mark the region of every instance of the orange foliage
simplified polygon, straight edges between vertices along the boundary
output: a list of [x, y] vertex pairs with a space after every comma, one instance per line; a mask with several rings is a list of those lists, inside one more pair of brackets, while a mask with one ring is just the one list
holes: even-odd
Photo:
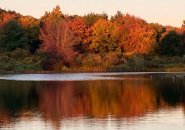
[[[184, 105], [184, 87], [182, 82], [177, 82], [173, 83], [168, 80], [163, 81], [159, 80], [150, 80], [147, 78], [134, 76], [127, 76], [119, 77], [126, 79], [124, 80], [92, 81], [86, 81], [78, 82], [80, 81], [48, 82], [13, 82], [5, 81], [1, 82], [0, 109], [0, 124], [7, 125], [13, 122], [11, 119], [24, 117], [22, 118], [27, 119], [32, 115], [36, 113], [40, 113], [44, 120], [51, 122], [59, 128], [61, 121], [62, 117], [77, 117], [81, 116], [85, 117], [102, 118], [107, 118], [108, 116], [112, 116], [117, 119], [124, 118], [129, 118], [139, 116], [143, 116], [148, 113], [154, 112], [162, 108], [169, 108], [181, 105], [185, 106]], [[14, 103], [19, 104], [15, 107], [11, 107]], [[13, 88], [14, 85], [18, 86], [18, 89]], [[14, 114], [18, 115], [15, 118]], [[33, 109], [36, 110], [33, 113]]]
[[90, 46], [90, 48], [94, 50], [95, 52], [99, 52], [103, 53], [111, 51], [115, 51], [118, 46], [117, 47], [116, 37], [115, 33], [116, 34], [118, 30], [118, 27], [113, 23], [104, 19], [100, 19], [98, 20], [97, 20], [95, 24], [91, 27], [92, 32], [92, 36], [91, 38], [92, 42]]
[[39, 24], [38, 23], [37, 19], [34, 18], [30, 16], [22, 16], [24, 17], [20, 17], [19, 20], [20, 23], [24, 28], [34, 26], [35, 24]]
[[15, 19], [19, 17], [16, 13], [2, 13], [1, 16], [1, 22], [7, 22], [13, 19]]
[[57, 22], [64, 18], [64, 15], [63, 15], [59, 6], [55, 6], [57, 7], [53, 8], [52, 12], [46, 12], [45, 15], [40, 18], [41, 23], [44, 23], [46, 21]]
[[131, 55], [136, 53], [143, 54], [147, 54], [153, 51], [155, 47], [155, 30], [150, 26], [143, 20], [135, 17], [133, 16], [127, 15], [123, 17], [124, 21], [124, 24], [120, 26], [119, 31], [120, 31], [118, 35], [120, 36], [119, 44], [123, 49], [126, 54], [127, 55]]
[[[45, 65], [54, 66], [56, 67], [50, 67], [53, 69], [60, 67], [62, 65], [69, 67], [72, 65], [80, 65], [77, 67], [83, 67], [85, 60], [82, 60], [82, 58], [86, 59], [90, 62], [93, 62], [93, 57], [89, 56], [92, 54], [98, 55], [98, 59], [102, 59], [103, 63], [104, 61], [107, 66], [99, 65], [107, 70], [106, 66], [113, 67], [124, 63], [124, 56], [128, 56], [136, 54], [143, 55], [159, 53], [158, 50], [160, 50], [160, 44], [164, 37], [168, 36], [169, 32], [174, 31], [181, 37], [180, 41], [182, 54], [180, 56], [184, 55], [185, 41], [185, 20], [183, 23], [181, 28], [179, 28], [168, 26], [165, 27], [161, 25], [153, 23], [149, 24], [144, 20], [140, 18], [127, 14], [125, 15], [119, 11], [109, 20], [107, 14], [99, 14], [91, 13], [84, 16], [80, 16], [76, 15], [72, 16], [68, 15], [64, 15], [61, 11], [59, 6], [56, 6], [52, 12], [46, 12], [44, 16], [39, 19], [36, 19], [30, 16], [23, 16], [15, 12], [11, 11], [7, 11], [0, 9], [0, 27], [9, 21], [13, 19], [19, 22], [23, 31], [25, 37], [21, 36], [20, 35], [20, 39], [29, 39], [25, 43], [31, 53], [35, 53], [37, 49], [47, 54], [46, 64], [42, 65], [44, 69], [49, 69]], [[15, 48], [21, 48], [15, 44], [16, 38], [13, 38], [12, 43]], [[1, 34], [2, 37], [1, 41], [3, 41], [3, 34]], [[77, 51], [81, 54], [77, 56]], [[9, 34], [8, 36], [7, 40], [9, 42]], [[177, 42], [173, 40], [169, 42]], [[43, 44], [40, 46], [41, 42]], [[179, 51], [179, 48], [176, 49]], [[82, 57], [81, 59], [78, 57]]]
[[19, 19], [17, 18], [21, 17], [21, 15], [16, 13], [17, 12], [12, 11], [8, 11], [2, 10], [0, 8], [0, 27], [12, 20], [15, 19]]
[[[60, 121], [60, 118], [63, 117], [84, 115], [101, 118], [106, 118], [109, 114], [113, 115], [118, 118], [121, 117], [126, 117], [141, 116], [149, 111], [154, 111], [157, 107], [155, 93], [151, 88], [150, 84], [146, 82], [134, 81], [128, 81], [127, 83], [110, 81], [106, 82], [101, 81], [91, 82], [69, 82], [59, 83], [61, 82], [55, 83], [47, 84], [41, 96], [40, 103], [40, 110], [45, 113], [45, 119], [47, 120]], [[56, 86], [54, 90], [52, 86]], [[137, 89], [135, 87], [137, 83]]]
[[76, 18], [74, 19], [69, 22], [69, 26], [72, 31], [73, 31], [75, 38], [78, 43], [83, 43], [86, 37], [85, 35], [86, 31], [87, 28], [85, 23], [83, 19], [84, 18]]

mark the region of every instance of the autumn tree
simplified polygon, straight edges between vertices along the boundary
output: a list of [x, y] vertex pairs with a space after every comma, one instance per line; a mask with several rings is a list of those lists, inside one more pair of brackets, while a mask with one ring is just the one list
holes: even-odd
[[88, 28], [85, 23], [82, 17], [75, 17], [75, 18], [70, 20], [69, 23], [70, 30], [73, 32], [74, 36], [75, 39], [77, 43], [78, 43], [76, 47], [78, 48], [75, 48], [79, 50], [77, 51], [84, 52], [85, 50], [84, 45], [88, 42], [89, 38], [88, 32]]
[[51, 19], [46, 19], [46, 20], [42, 26], [41, 30], [40, 31], [40, 39], [42, 43], [40, 47], [40, 51], [44, 53], [48, 54], [51, 60], [51, 63], [47, 63], [49, 64], [48, 67], [52, 69], [56, 69], [52, 67], [54, 66], [52, 65], [59, 63], [59, 62], [67, 66], [69, 66], [74, 63], [73, 62], [74, 58], [77, 53], [74, 51], [74, 47], [76, 44], [76, 42], [74, 38], [74, 34], [72, 32], [69, 27], [69, 22], [67, 21], [62, 17], [61, 18], [60, 11], [55, 9], [54, 9], [52, 13], [50, 14], [59, 14], [57, 15], [53, 15], [56, 17], [49, 16], [53, 18]]
[[41, 23], [45, 23], [44, 22], [49, 20], [50, 21], [54, 22], [52, 23], [57, 23], [59, 21], [64, 18], [64, 16], [61, 11], [60, 6], [56, 6], [52, 11], [53, 12], [46, 12], [44, 16], [40, 18]]
[[124, 22], [122, 23], [124, 24], [120, 25], [119, 32], [117, 35], [119, 36], [119, 45], [123, 50], [123, 52], [127, 55], [132, 55], [137, 53], [140, 54], [147, 54], [152, 52], [155, 48], [155, 29], [150, 26], [143, 20], [139, 18], [132, 16], [131, 16], [127, 14], [123, 17], [122, 17]]
[[90, 45], [90, 49], [91, 49], [95, 52], [101, 53], [105, 53], [113, 51], [115, 51], [118, 47], [116, 36], [116, 34], [118, 27], [116, 25], [109, 21], [102, 19], [100, 19], [91, 27], [92, 31], [92, 43]]
[[1, 26], [6, 23], [12, 20], [16, 20], [20, 17], [22, 16], [14, 11], [7, 11], [0, 9], [0, 26]]

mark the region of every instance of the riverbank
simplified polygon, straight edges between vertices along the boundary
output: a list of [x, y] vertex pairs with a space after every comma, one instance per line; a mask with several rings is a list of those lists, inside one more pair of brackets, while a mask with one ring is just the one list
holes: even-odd
[[40, 55], [30, 55], [23, 54], [26, 56], [21, 55], [15, 56], [19, 58], [17, 58], [16, 59], [14, 54], [8, 55], [4, 54], [0, 56], [0, 74], [13, 74], [26, 73], [30, 74], [35, 73], [35, 74], [60, 73], [77, 73], [98, 72], [185, 72], [185, 56], [179, 57], [181, 56], [169, 57], [149, 56], [133, 55], [135, 56], [125, 58], [124, 63], [106, 65], [103, 61], [99, 62], [99, 64], [87, 64], [89, 65], [83, 64], [78, 64], [68, 67], [62, 64], [56, 65], [59, 66], [55, 69], [51, 70], [47, 70], [43, 69], [46, 67], [42, 64], [44, 58]]
[[134, 73], [134, 72], [138, 73], [142, 72], [141, 73], [147, 72], [145, 73], [156, 73], [154, 72], [159, 73], [161, 72], [164, 73], [162, 72], [167, 73], [185, 73], [185, 68], [166, 68], [162, 69], [152, 68], [154, 69], [150, 69], [150, 71], [97, 71], [99, 70], [95, 71], [91, 70], [92, 71], [81, 71], [73, 69], [71, 69], [63, 71], [43, 71], [45, 70], [39, 71], [0, 71], [0, 75], [9, 74], [54, 74], [58, 73], [56, 74], [67, 73], [123, 73], [121, 72], [125, 73], [123, 72], [128, 73]]

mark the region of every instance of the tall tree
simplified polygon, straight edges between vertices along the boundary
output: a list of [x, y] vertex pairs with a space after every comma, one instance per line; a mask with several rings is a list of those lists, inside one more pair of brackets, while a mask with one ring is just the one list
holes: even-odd
[[59, 21], [64, 18], [64, 15], [62, 14], [60, 6], [55, 6], [57, 7], [53, 8], [52, 12], [46, 12], [44, 16], [40, 18], [41, 23], [45, 23], [44, 22], [49, 20], [53, 22], [53, 23], [57, 23]]
[[[74, 51], [74, 47], [76, 44], [76, 40], [74, 39], [74, 35], [70, 29], [69, 24], [70, 23], [61, 17], [61, 15], [56, 15], [59, 17], [53, 17], [56, 18], [52, 20], [48, 19], [44, 22], [40, 31], [40, 39], [42, 43], [40, 47], [40, 51], [44, 53], [48, 54], [49, 57], [55, 60], [63, 63], [64, 65], [69, 66], [74, 63], [73, 62], [76, 54], [77, 54], [75, 50]], [[55, 13], [52, 12], [51, 14], [59, 14], [59, 12], [56, 12], [56, 9], [52, 10], [55, 12]], [[52, 64], [51, 65], [52, 67]]]

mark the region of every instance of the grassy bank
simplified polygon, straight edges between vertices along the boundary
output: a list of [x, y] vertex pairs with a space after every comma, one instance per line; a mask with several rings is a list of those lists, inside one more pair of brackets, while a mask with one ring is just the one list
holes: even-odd
[[170, 72], [180, 72], [185, 71], [185, 56], [181, 57], [177, 56], [173, 57], [169, 57], [149, 56], [145, 56], [135, 55], [131, 57], [125, 57], [124, 62], [119, 64], [113, 64], [105, 65], [105, 61], [101, 60], [95, 64], [82, 64], [76, 65], [69, 67], [67, 67], [61, 64], [58, 70], [44, 70], [43, 67], [44, 69], [43, 63], [42, 65], [43, 60], [47, 60], [41, 55], [35, 54], [34, 55], [24, 50], [18, 50], [8, 53], [0, 53], [0, 74], [9, 73], [52, 73], [73, 72], [138, 72], [142, 71], [149, 72], [157, 71]]

